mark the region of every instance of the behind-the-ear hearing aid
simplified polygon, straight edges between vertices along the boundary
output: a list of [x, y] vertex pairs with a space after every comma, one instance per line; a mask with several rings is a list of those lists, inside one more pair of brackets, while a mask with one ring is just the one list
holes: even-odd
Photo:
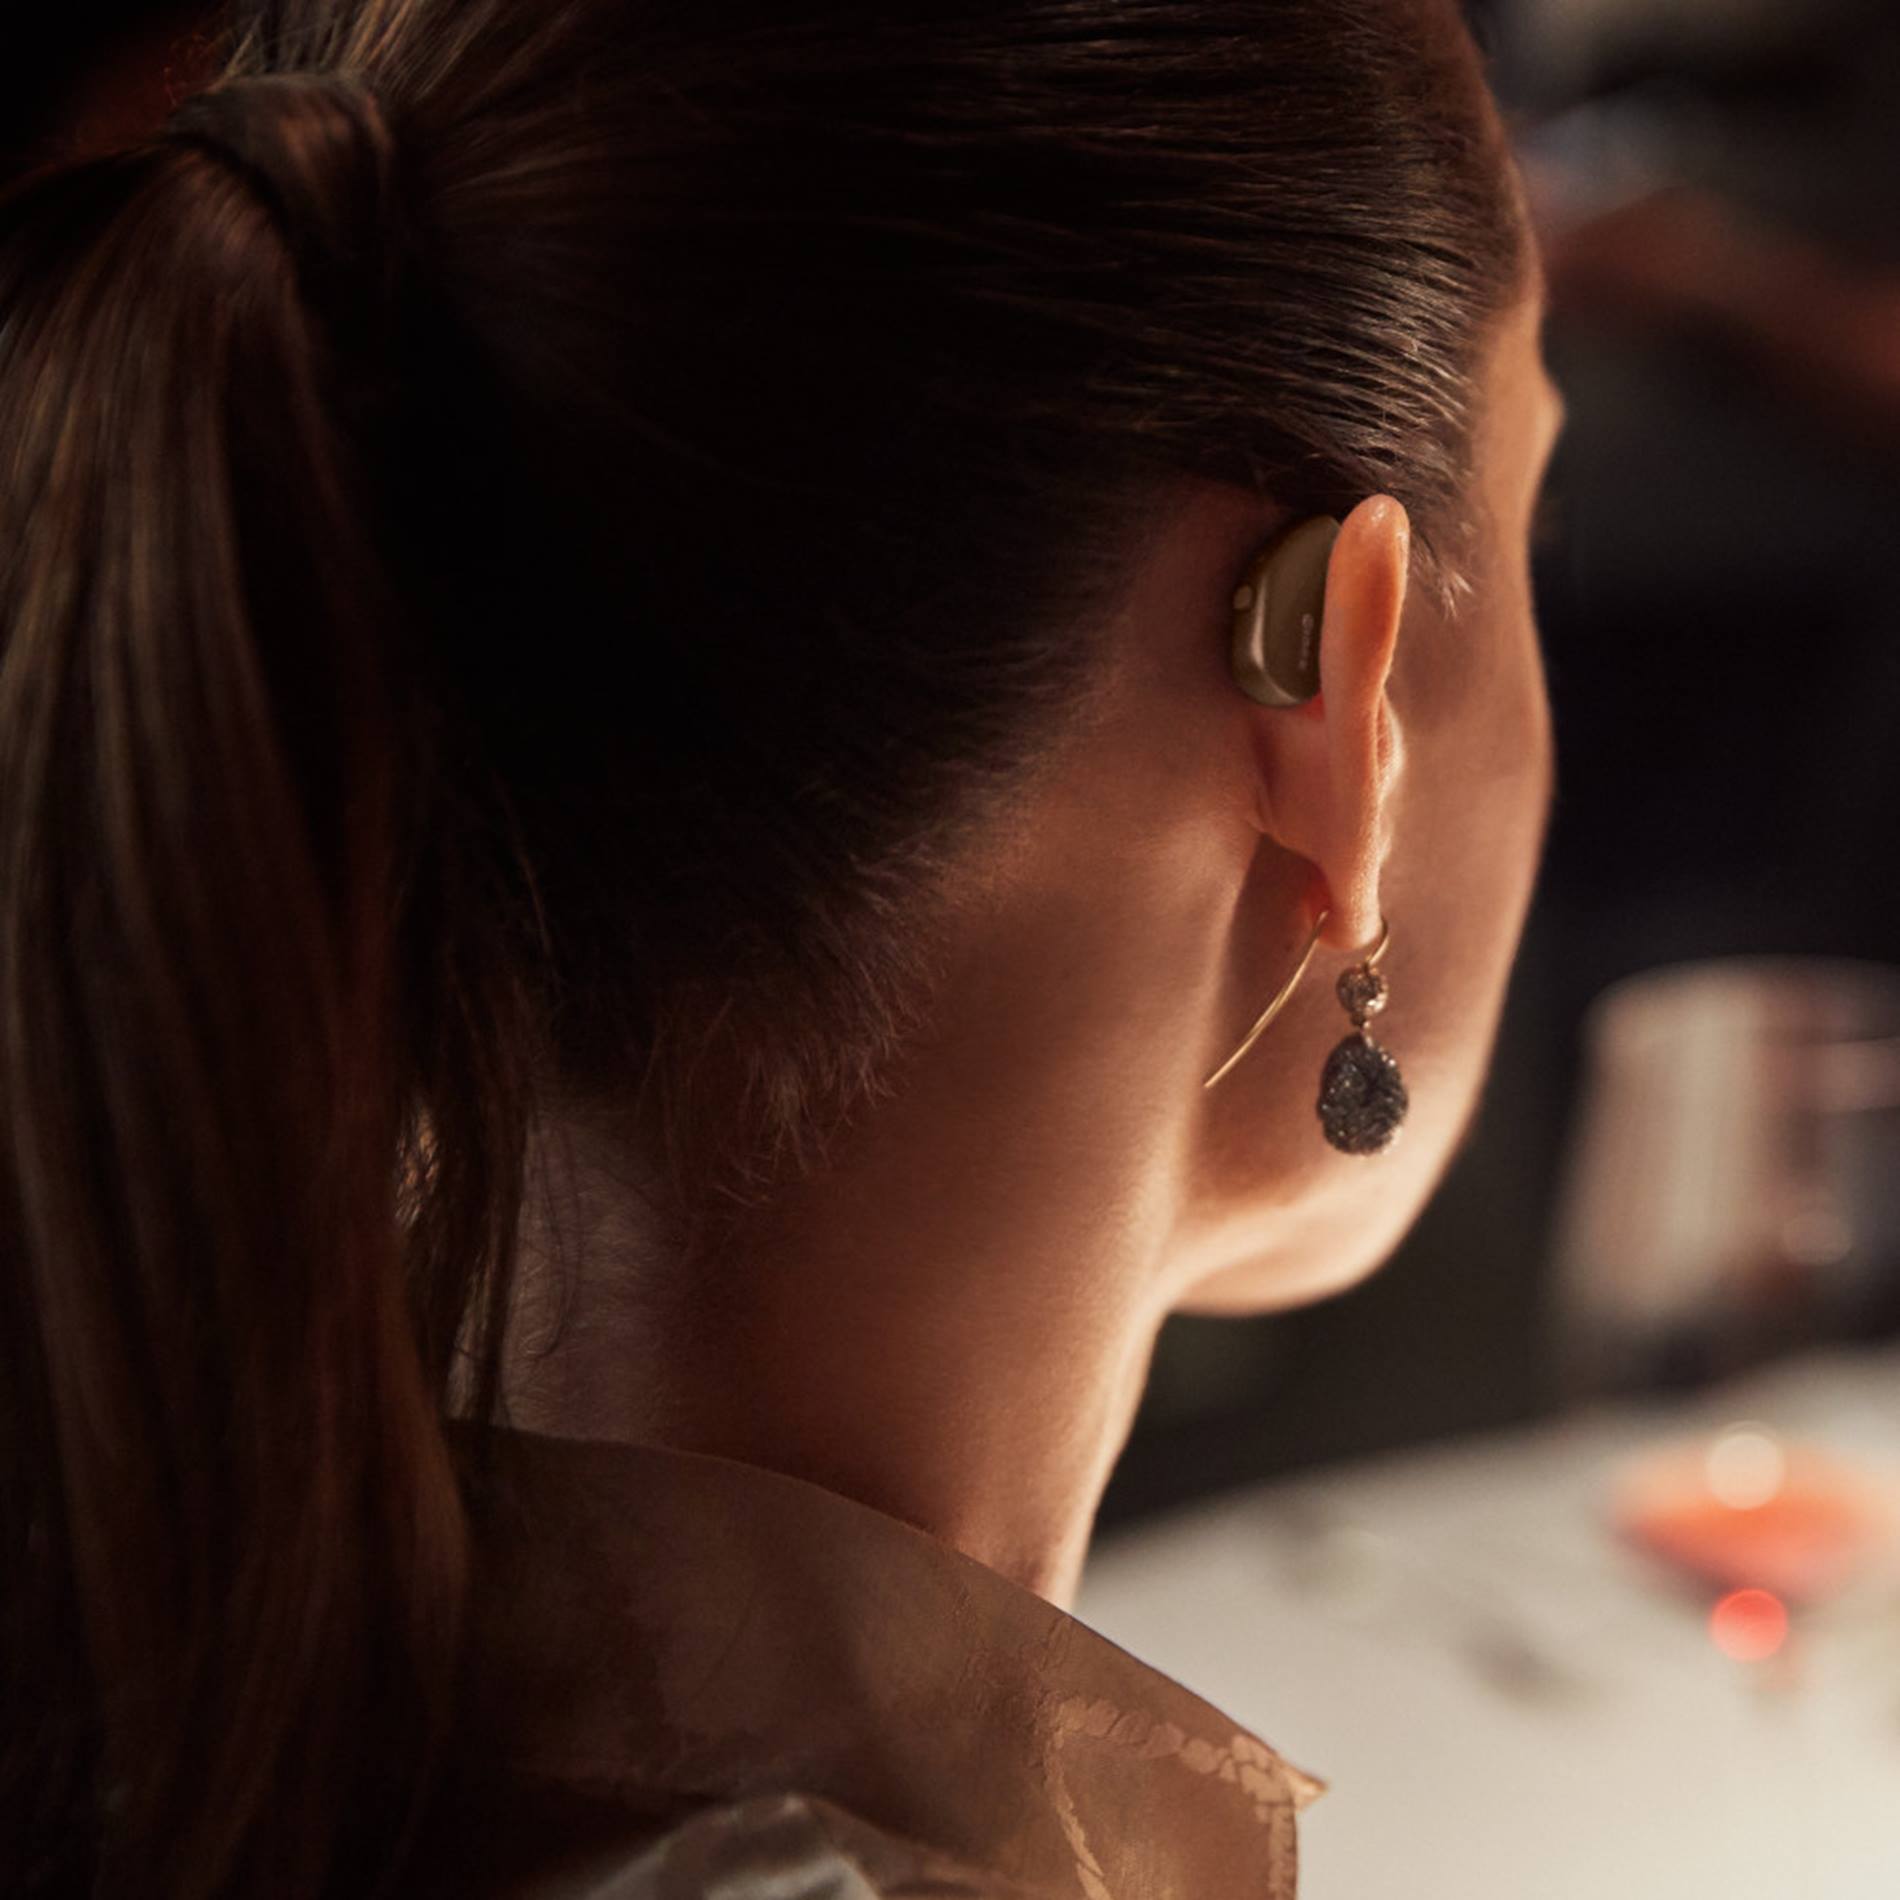
[[1332, 517], [1316, 516], [1298, 522], [1273, 537], [1252, 559], [1233, 597], [1232, 670], [1237, 683], [1253, 700], [1271, 707], [1293, 707], [1311, 700], [1320, 690], [1319, 653], [1328, 563], [1342, 524]]

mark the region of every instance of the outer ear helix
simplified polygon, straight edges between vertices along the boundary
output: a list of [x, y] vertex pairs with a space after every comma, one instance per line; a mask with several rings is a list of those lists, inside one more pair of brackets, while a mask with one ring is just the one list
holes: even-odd
[[1316, 515], [1282, 530], [1255, 554], [1233, 596], [1231, 666], [1237, 685], [1254, 701], [1272, 707], [1294, 707], [1310, 701], [1320, 690], [1319, 653], [1328, 563], [1342, 524], [1332, 517]]

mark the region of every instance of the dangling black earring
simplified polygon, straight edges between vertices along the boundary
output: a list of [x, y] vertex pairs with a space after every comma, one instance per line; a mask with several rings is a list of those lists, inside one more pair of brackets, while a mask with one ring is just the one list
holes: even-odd
[[1376, 966], [1389, 944], [1390, 930], [1382, 916], [1382, 933], [1374, 950], [1339, 976], [1335, 990], [1354, 1027], [1330, 1053], [1322, 1072], [1317, 1111], [1326, 1139], [1337, 1149], [1348, 1154], [1367, 1155], [1383, 1152], [1395, 1140], [1410, 1104], [1398, 1065], [1390, 1052], [1372, 1039], [1367, 1025], [1389, 1000], [1386, 980]]
[[[1350, 1154], [1375, 1154], [1391, 1146], [1410, 1103], [1395, 1059], [1368, 1034], [1368, 1021], [1384, 1007], [1388, 996], [1386, 981], [1376, 966], [1389, 944], [1390, 932], [1382, 916], [1382, 934], [1374, 950], [1340, 975], [1335, 990], [1354, 1023], [1354, 1033], [1341, 1041], [1330, 1054], [1322, 1074], [1318, 1111], [1324, 1133], [1331, 1145]], [[1313, 956], [1329, 912], [1323, 909], [1312, 925], [1294, 971], [1237, 1047], [1202, 1085], [1211, 1089], [1243, 1059], [1291, 998]]]

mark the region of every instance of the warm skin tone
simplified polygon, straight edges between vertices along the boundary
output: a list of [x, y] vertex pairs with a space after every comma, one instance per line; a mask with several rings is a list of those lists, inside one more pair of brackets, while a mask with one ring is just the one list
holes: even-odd
[[[836, 1166], [790, 1198], [759, 1248], [677, 1300], [647, 1262], [625, 1149], [598, 1126], [567, 1122], [548, 1203], [576, 1208], [588, 1260], [562, 1342], [517, 1383], [514, 1417], [524, 1428], [709, 1450], [794, 1473], [915, 1523], [1061, 1604], [1072, 1599], [1099, 1496], [1130, 1425], [1162, 1320], [1177, 1307], [1256, 1312], [1337, 1292], [1378, 1266], [1413, 1221], [1471, 1124], [1540, 852], [1553, 779], [1549, 717], [1529, 595], [1527, 550], [1534, 497], [1559, 419], [1537, 344], [1542, 288], [1533, 284], [1488, 336], [1473, 494], [1481, 523], [1467, 598], [1454, 616], [1409, 577], [1409, 524], [1398, 502], [1374, 496], [1350, 514], [1332, 557], [1321, 643], [1322, 697], [1300, 710], [1263, 709], [1237, 691], [1226, 668], [1229, 594], [1276, 515], [1245, 493], [1197, 488], [1157, 530], [1137, 583], [1101, 647], [1112, 685], [1100, 718], [1076, 737], [1006, 833], [988, 840], [954, 895], [950, 966], [929, 1037]], [[1374, 941], [1385, 913], [1392, 1002], [1375, 1031], [1401, 1060], [1414, 1105], [1397, 1145], [1376, 1159], [1338, 1155], [1321, 1137], [1313, 1107], [1322, 1060], [1348, 1025], [1331, 989], [1348, 951]], [[1242, 1065], [1210, 1093], [1201, 1087], [1285, 978], [1320, 906], [1332, 912], [1303, 988]]]

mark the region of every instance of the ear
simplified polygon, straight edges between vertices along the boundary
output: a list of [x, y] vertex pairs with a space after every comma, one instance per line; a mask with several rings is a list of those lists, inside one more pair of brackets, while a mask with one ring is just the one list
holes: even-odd
[[1257, 708], [1252, 729], [1258, 772], [1258, 818], [1263, 831], [1288, 850], [1311, 861], [1323, 889], [1315, 895], [1331, 912], [1322, 940], [1335, 949], [1357, 949], [1375, 942], [1381, 926], [1380, 884], [1403, 755], [1402, 737], [1386, 691], [1403, 613], [1409, 572], [1410, 528], [1405, 508], [1391, 497], [1375, 496], [1363, 501], [1347, 516], [1329, 559], [1319, 658], [1321, 693], [1302, 706], [1285, 710]]

